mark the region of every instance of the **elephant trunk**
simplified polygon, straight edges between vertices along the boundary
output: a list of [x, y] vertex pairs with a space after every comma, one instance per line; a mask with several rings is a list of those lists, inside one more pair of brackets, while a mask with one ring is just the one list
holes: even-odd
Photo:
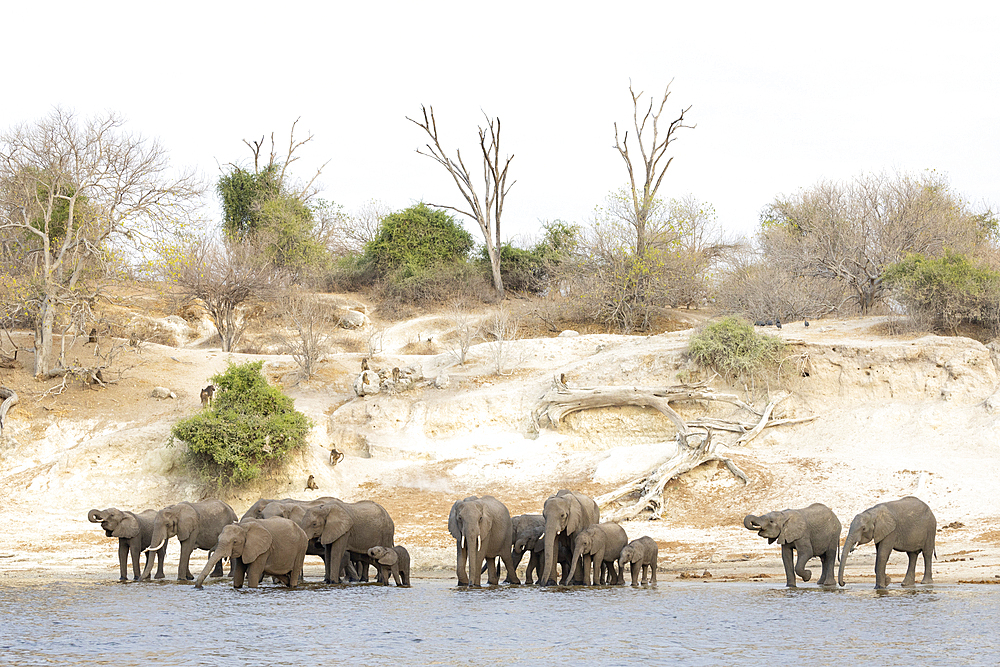
[[760, 521], [760, 517], [753, 515], [747, 515], [744, 520], [744, 526], [749, 530], [760, 530], [761, 526]]
[[546, 585], [550, 581], [555, 581], [555, 568], [558, 557], [558, 549], [556, 538], [560, 530], [557, 517], [553, 516], [546, 519], [543, 538], [544, 548], [544, 564], [540, 583]]
[[[573, 583], [578, 564], [582, 562], [582, 549], [578, 547], [574, 549], [572, 556], [572, 564], [570, 568], [569, 574], [565, 581], [568, 583]], [[583, 572], [584, 580], [584, 585], [589, 585], [589, 572], [585, 571]], [[599, 564], [595, 563], [595, 567], [598, 571], [595, 578], [599, 578]]]
[[101, 523], [103, 520], [103, 516], [101, 512], [97, 509], [93, 509], [88, 512], [88, 520], [93, 523]]
[[204, 581], [215, 566], [224, 558], [229, 557], [231, 550], [227, 546], [213, 551], [207, 563], [195, 581], [195, 588], [202, 588]]
[[858, 543], [858, 534], [856, 530], [852, 529], [848, 534], [842, 549], [838, 573], [838, 583], [841, 587], [845, 586], [844, 573], [846, 563], [849, 555]]

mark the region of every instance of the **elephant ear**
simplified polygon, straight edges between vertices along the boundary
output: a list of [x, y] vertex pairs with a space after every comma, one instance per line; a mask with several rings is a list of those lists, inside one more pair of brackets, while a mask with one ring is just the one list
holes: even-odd
[[379, 564], [390, 566], [397, 564], [398, 560], [398, 555], [395, 550], [389, 549], [385, 549], [382, 555], [378, 560]]
[[803, 517], [796, 512], [786, 516], [779, 533], [777, 540], [779, 544], [791, 544], [805, 537], [807, 530], [807, 526]]
[[457, 501], [453, 505], [450, 512], [448, 520], [448, 529], [453, 538], [457, 539], [461, 539], [462, 535], [458, 522], [458, 508], [461, 501]]
[[880, 507], [874, 514], [874, 524], [873, 541], [877, 544], [884, 540], [888, 535], [896, 530], [896, 521], [894, 516], [884, 507]]
[[583, 524], [584, 508], [580, 501], [573, 495], [568, 495], [569, 503], [566, 530], [567, 535], [571, 535], [578, 532], [585, 527]]
[[353, 526], [353, 520], [345, 509], [336, 504], [330, 505], [326, 513], [326, 519], [323, 531], [319, 541], [323, 544], [329, 544], [334, 542], [350, 530]]
[[124, 512], [117, 526], [112, 532], [112, 537], [131, 539], [139, 535], [140, 531], [140, 525], [135, 515], [130, 512]]
[[255, 561], [259, 558], [271, 547], [272, 539], [270, 532], [258, 524], [250, 524], [247, 529], [244, 546], [241, 558], [245, 564]]

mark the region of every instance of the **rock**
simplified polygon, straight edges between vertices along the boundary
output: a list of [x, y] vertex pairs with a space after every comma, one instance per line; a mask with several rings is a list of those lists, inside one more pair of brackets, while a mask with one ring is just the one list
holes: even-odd
[[559, 335], [559, 337], [576, 337], [580, 335], [578, 331], [572, 330], [563, 330]]
[[450, 377], [446, 374], [441, 374], [435, 378], [434, 382], [434, 386], [439, 389], [444, 389], [450, 386]]
[[366, 314], [355, 310], [348, 309], [341, 311], [340, 322], [340, 326], [347, 329], [351, 329], [362, 328], [370, 324], [370, 320]]
[[163, 387], [155, 387], [151, 393], [151, 397], [159, 399], [176, 399], [176, 394], [167, 388]]
[[357, 377], [353, 385], [354, 391], [357, 396], [363, 396], [372, 395], [380, 393], [380, 381], [377, 373], [371, 370], [366, 370]]

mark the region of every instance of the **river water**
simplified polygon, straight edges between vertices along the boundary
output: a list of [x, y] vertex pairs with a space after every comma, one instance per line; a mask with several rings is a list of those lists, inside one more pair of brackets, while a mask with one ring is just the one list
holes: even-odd
[[1000, 665], [1000, 586], [938, 586], [880, 592], [858, 583], [836, 591], [808, 586], [790, 591], [773, 583], [661, 582], [657, 587], [541, 588], [532, 586], [461, 589], [452, 580], [414, 578], [410, 589], [361, 584], [336, 586], [308, 583], [293, 591], [266, 582], [258, 590], [234, 590], [227, 579], [210, 580], [202, 591], [174, 580], [133, 583], [83, 578], [66, 580], [3, 580], [0, 584], [0, 665], [314, 665], [373, 665], [387, 660], [396, 665], [771, 665], [793, 660], [813, 665]]

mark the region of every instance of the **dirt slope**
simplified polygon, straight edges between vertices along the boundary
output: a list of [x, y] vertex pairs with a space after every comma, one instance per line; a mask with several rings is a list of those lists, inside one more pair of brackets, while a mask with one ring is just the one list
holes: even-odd
[[[598, 495], [657, 465], [674, 430], [658, 413], [633, 407], [574, 414], [558, 431], [536, 428], [531, 416], [539, 398], [561, 373], [572, 386], [614, 385], [663, 386], [700, 377], [682, 356], [690, 330], [645, 337], [586, 335], [516, 341], [497, 376], [494, 343], [474, 345], [464, 366], [457, 365], [447, 347], [447, 319], [430, 317], [385, 328], [372, 367], [410, 369], [417, 381], [395, 392], [360, 398], [352, 391], [362, 352], [330, 354], [313, 380], [293, 385], [294, 365], [287, 355], [229, 355], [207, 347], [179, 348], [148, 344], [130, 353], [127, 377], [108, 389], [94, 390], [71, 384], [59, 395], [29, 377], [30, 356], [18, 355], [25, 368], [0, 371], [0, 383], [18, 390], [22, 402], [10, 413], [0, 450], [0, 519], [10, 527], [0, 545], [0, 576], [29, 576], [40, 569], [116, 573], [116, 545], [85, 519], [90, 508], [144, 509], [202, 497], [202, 490], [183, 465], [182, 446], [169, 444], [169, 425], [199, 409], [198, 390], [230, 361], [265, 358], [268, 377], [281, 384], [316, 424], [307, 447], [281, 476], [226, 499], [240, 514], [260, 496], [371, 498], [385, 505], [396, 521], [398, 542], [411, 547], [418, 570], [446, 572], [453, 567], [453, 544], [445, 530], [449, 505], [465, 495], [490, 493], [505, 501], [513, 514], [539, 511], [546, 496], [565, 486]], [[783, 389], [791, 392], [775, 416], [817, 416], [812, 422], [769, 429], [748, 445], [728, 452], [752, 480], [748, 487], [713, 463], [667, 485], [667, 507], [661, 520], [625, 523], [630, 538], [649, 533], [661, 543], [661, 565], [668, 577], [711, 572], [714, 578], [781, 575], [779, 550], [742, 528], [743, 515], [822, 502], [833, 508], [846, 527], [855, 513], [881, 501], [913, 493], [929, 503], [939, 519], [937, 581], [992, 579], [1000, 575], [1000, 500], [994, 490], [1000, 467], [1000, 384], [995, 353], [971, 339], [933, 337], [902, 339], [881, 336], [876, 319], [849, 319], [787, 324], [779, 333], [792, 345]], [[851, 563], [857, 579], [870, 578], [873, 550], [869, 544]], [[428, 337], [433, 355], [401, 354]], [[334, 468], [327, 457], [333, 445], [349, 454]], [[177, 398], [154, 399], [150, 392], [159, 385], [171, 389]], [[722, 410], [696, 404], [683, 407], [687, 415]], [[906, 560], [899, 554], [889, 567], [901, 577]], [[303, 490], [309, 474], [316, 476], [319, 491]], [[93, 351], [80, 344], [67, 353], [81, 357]]]

